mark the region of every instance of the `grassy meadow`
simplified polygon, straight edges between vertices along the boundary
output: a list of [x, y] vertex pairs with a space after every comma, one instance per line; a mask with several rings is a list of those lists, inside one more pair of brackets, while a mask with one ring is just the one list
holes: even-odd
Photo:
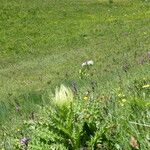
[[[118, 150], [137, 149], [146, 150], [150, 149], [150, 0], [56, 0], [0, 0], [0, 149], [5, 150], [79, 150]], [[82, 63], [90, 60], [94, 62], [93, 66], [86, 65], [82, 67]]]

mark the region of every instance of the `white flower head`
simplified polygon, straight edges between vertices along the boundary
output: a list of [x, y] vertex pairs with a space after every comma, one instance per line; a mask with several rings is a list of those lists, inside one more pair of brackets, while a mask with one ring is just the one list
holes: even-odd
[[56, 105], [61, 107], [62, 106], [67, 105], [65, 106], [69, 105], [70, 105], [70, 104], [73, 100], [73, 94], [70, 88], [68, 88], [63, 85], [61, 85], [60, 88], [56, 88], [55, 93], [54, 102]]
[[94, 64], [93, 60], [88, 60], [90, 61], [87, 61], [83, 63], [82, 62], [82, 67], [87, 66], [93, 65]]

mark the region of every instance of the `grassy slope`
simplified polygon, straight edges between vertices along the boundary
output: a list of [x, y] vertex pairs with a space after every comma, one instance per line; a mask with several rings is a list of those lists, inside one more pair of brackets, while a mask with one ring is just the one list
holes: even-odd
[[[88, 59], [91, 59], [95, 61], [93, 76], [93, 80], [98, 82], [101, 88], [115, 86], [118, 82], [118, 73], [122, 78], [122, 80], [128, 82], [128, 80], [140, 77], [147, 77], [150, 75], [149, 70], [149, 64], [147, 63], [141, 66], [137, 63], [141, 58], [145, 56], [150, 47], [150, 25], [149, 21], [150, 19], [149, 2], [122, 0], [115, 1], [115, 4], [109, 5], [107, 1], [93, 0], [63, 0], [59, 1], [45, 0], [35, 0], [31, 1], [25, 0], [20, 1], [14, 0], [7, 1], [0, 0], [0, 53], [0, 99], [4, 101], [9, 100], [14, 100], [18, 94], [30, 92], [32, 90], [41, 90], [48, 86], [53, 87], [62, 82], [69, 82], [76, 79], [78, 82], [77, 74], [82, 62]], [[129, 66], [128, 75], [123, 71], [122, 66]]]
[[[93, 76], [92, 81], [98, 81], [98, 94], [101, 89], [112, 89], [122, 81], [122, 86], [126, 86], [129, 82], [136, 78], [150, 77], [149, 64], [147, 61], [142, 66], [138, 62], [144, 58], [150, 49], [150, 10], [150, 3], [138, 0], [131, 1], [127, 0], [115, 0], [115, 3], [110, 6], [106, 0], [63, 0], [59, 1], [49, 0], [31, 0], [33, 1], [25, 0], [8, 0], [10, 1], [0, 0], [0, 84], [0, 100], [5, 102], [0, 104], [0, 122], [9, 118], [8, 110], [6, 109], [7, 105], [14, 109], [14, 105], [8, 104], [6, 102], [14, 103], [15, 100], [23, 100], [24, 102], [23, 110], [26, 112], [33, 112], [34, 102], [39, 103], [41, 100], [41, 90], [55, 88], [56, 85], [64, 82], [70, 84], [72, 80], [76, 80], [81, 87], [88, 83], [78, 78], [78, 71], [81, 67], [82, 62], [91, 59], [95, 62], [92, 72]], [[22, 123], [16, 114], [11, 122], [16, 122], [14, 129]], [[117, 109], [122, 113], [129, 115], [128, 110]], [[124, 138], [126, 130], [122, 130], [120, 135]], [[122, 69], [127, 66], [127, 73]], [[9, 125], [3, 127], [10, 130]], [[143, 135], [145, 135], [146, 131], [142, 131]], [[138, 118], [142, 120], [143, 115]], [[105, 121], [109, 120], [109, 116]]]
[[1, 19], [1, 56], [1, 72], [2, 86], [7, 87], [13, 84], [17, 89], [17, 87], [24, 81], [32, 81], [31, 86], [35, 84], [41, 86], [42, 83], [37, 79], [43, 78], [45, 82], [57, 76], [56, 72], [61, 72], [61, 76], [73, 68], [79, 67], [80, 63], [85, 60], [91, 58], [98, 64], [98, 70], [101, 68], [105, 68], [108, 63], [112, 64], [112, 59], [116, 58], [116, 65], [119, 61], [121, 65], [123, 59], [131, 59], [134, 55], [135, 51], [139, 56], [149, 50], [149, 37], [148, 39], [149, 31], [149, 3], [136, 3], [125, 2], [121, 3], [120, 1], [112, 6], [107, 5], [105, 2], [93, 1], [65, 1], [59, 2], [45, 1], [43, 4], [41, 1], [35, 2], [37, 1], [24, 1], [19, 3], [14, 1], [9, 2], [2, 2]]

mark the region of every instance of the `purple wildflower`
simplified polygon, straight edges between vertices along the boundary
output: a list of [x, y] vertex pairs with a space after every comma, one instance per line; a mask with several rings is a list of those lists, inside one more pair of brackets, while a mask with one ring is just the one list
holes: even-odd
[[28, 146], [28, 144], [30, 140], [29, 138], [25, 138], [25, 137], [21, 139], [20, 143], [23, 145]]

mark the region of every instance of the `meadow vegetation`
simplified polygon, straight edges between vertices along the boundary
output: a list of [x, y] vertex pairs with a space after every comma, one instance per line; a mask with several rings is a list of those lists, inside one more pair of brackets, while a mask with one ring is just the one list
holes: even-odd
[[150, 149], [150, 35], [150, 2], [147, 0], [65, 0], [58, 1], [52, 0], [8, 0], [0, 0], [0, 104], [0, 149], [5, 150], [79, 150], [128, 150], [137, 149], [146, 150]]

